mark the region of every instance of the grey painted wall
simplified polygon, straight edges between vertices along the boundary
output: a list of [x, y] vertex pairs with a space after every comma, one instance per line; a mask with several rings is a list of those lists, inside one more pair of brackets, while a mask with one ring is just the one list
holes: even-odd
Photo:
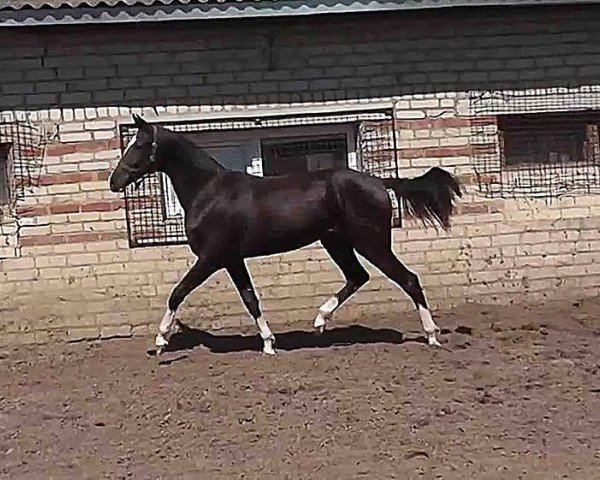
[[441, 91], [463, 91], [475, 88], [518, 88], [589, 84], [597, 83], [600, 76], [600, 6], [534, 7], [462, 9], [370, 15], [365, 14], [288, 20], [208, 22], [134, 26], [19, 29], [1, 32], [5, 40], [0, 47], [0, 109], [37, 109], [59, 105], [66, 107], [113, 105], [259, 103], [336, 100]]

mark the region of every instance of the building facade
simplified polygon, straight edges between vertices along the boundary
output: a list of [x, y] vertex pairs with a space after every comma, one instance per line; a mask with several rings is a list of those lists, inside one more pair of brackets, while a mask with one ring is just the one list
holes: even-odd
[[[474, 2], [429, 5], [425, 2], [376, 3], [381, 11], [352, 11], [342, 2], [335, 7], [292, 2], [170, 3], [154, 6], [144, 2], [61, 2], [25, 0], [0, 7], [0, 160], [0, 328], [6, 343], [22, 343], [153, 334], [170, 292], [194, 259], [180, 237], [181, 215], [168, 184], [156, 177], [124, 198], [109, 192], [107, 178], [132, 130], [132, 113], [188, 133], [227, 167], [264, 175], [341, 165], [385, 175], [416, 176], [437, 164], [460, 176], [466, 190], [451, 232], [437, 232], [408, 222], [394, 233], [395, 252], [419, 276], [434, 308], [448, 308], [463, 302], [540, 301], [547, 297], [568, 299], [598, 295], [600, 284], [599, 136], [600, 114], [600, 6], [588, 1], [583, 5], [478, 5]], [[274, 326], [304, 319], [308, 329], [319, 305], [341, 287], [342, 276], [318, 244], [297, 251], [248, 262], [265, 312]], [[235, 327], [252, 324], [226, 274], [218, 273], [186, 300], [180, 318], [203, 328]], [[409, 299], [369, 266], [373, 279], [335, 315], [348, 321], [378, 311], [391, 313], [412, 309]]]

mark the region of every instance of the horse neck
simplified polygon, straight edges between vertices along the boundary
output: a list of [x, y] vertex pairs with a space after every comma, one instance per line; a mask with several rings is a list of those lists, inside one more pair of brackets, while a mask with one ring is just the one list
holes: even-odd
[[180, 135], [171, 134], [163, 141], [159, 141], [159, 154], [162, 160], [160, 170], [168, 176], [181, 205], [185, 212], [190, 207], [196, 196], [201, 190], [203, 186], [225, 170], [210, 155], [197, 147], [189, 140]]

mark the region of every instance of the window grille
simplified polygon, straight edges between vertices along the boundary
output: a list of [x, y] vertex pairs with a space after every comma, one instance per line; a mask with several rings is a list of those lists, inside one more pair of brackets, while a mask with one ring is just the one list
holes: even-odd
[[357, 140], [357, 150], [359, 153], [362, 170], [379, 177], [398, 177], [398, 159], [397, 134], [395, 126], [395, 120], [392, 118], [385, 121], [364, 121], [359, 124]]
[[23, 198], [27, 190], [38, 185], [45, 148], [46, 138], [40, 128], [28, 122], [22, 121], [5, 121], [0, 118], [0, 144], [11, 144], [9, 166], [12, 176], [11, 203]]
[[561, 165], [575, 165], [595, 161], [598, 146], [597, 139], [598, 124], [600, 124], [600, 112], [585, 112], [507, 115], [499, 116], [498, 121], [501, 160], [507, 168], [528, 166], [532, 164]]
[[343, 136], [331, 136], [320, 138], [275, 140], [263, 140], [261, 144], [263, 169], [263, 174], [268, 176], [307, 171], [311, 171], [323, 169], [342, 168], [347, 165], [347, 137]]
[[473, 92], [470, 97], [472, 162], [478, 181], [478, 189], [486, 196], [499, 197], [520, 196], [543, 197], [555, 197], [570, 193], [592, 193], [598, 191], [600, 186], [600, 145], [598, 139], [598, 126], [600, 122], [600, 86], [594, 87], [537, 89], [505, 92]]

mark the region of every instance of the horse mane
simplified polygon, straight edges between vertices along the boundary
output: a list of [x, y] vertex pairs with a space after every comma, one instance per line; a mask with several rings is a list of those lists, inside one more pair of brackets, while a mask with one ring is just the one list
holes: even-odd
[[165, 155], [176, 161], [186, 161], [191, 163], [191, 166], [198, 170], [213, 172], [223, 172], [225, 169], [215, 158], [188, 138], [185, 134], [160, 127], [161, 136], [158, 140], [166, 150]]

